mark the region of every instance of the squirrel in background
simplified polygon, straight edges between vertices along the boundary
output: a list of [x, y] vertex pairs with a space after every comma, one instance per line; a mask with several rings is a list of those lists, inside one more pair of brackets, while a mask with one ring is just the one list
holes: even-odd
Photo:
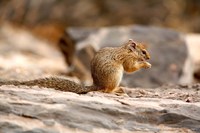
[[133, 72], [138, 70], [142, 68], [151, 68], [151, 64], [146, 60], [150, 59], [150, 55], [142, 44], [138, 44], [136, 43], [131, 39], [119, 47], [109, 47], [103, 48], [97, 52], [91, 62], [91, 72], [93, 81], [93, 85], [89, 86], [85, 86], [66, 79], [65, 78], [55, 77], [43, 78], [32, 80], [24, 81], [12, 80], [8, 80], [0, 81], [0, 85], [13, 85], [18, 86], [22, 85], [29, 86], [36, 86], [50, 88], [54, 88], [54, 89], [63, 91], [72, 92], [79, 94], [83, 94], [92, 91], [102, 91], [107, 93], [111, 93], [119, 90], [120, 89], [119, 85], [123, 76], [124, 71], [127, 72]]

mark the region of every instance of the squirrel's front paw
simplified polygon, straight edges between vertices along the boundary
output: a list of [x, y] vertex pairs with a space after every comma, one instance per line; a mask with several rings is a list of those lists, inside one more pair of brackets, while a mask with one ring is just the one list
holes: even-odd
[[145, 69], [150, 68], [151, 68], [151, 64], [149, 62], [145, 62], [144, 64], [144, 68], [147, 68]]

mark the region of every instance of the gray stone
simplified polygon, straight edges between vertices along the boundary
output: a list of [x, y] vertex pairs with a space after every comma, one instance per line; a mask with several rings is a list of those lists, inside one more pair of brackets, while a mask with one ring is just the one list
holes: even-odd
[[[171, 83], [175, 84], [179, 83], [180, 79], [184, 74], [182, 71], [184, 65], [188, 57], [188, 53], [184, 37], [181, 33], [174, 31], [170, 29], [166, 29], [154, 27], [132, 26], [124, 26], [120, 27], [114, 27], [94, 29], [78, 28], [72, 28], [68, 29], [69, 33], [77, 40], [77, 50], [85, 49], [84, 48], [89, 45], [93, 46], [93, 48], [97, 50], [103, 47], [112, 46], [118, 46], [122, 44], [131, 38], [137, 42], [143, 43], [147, 45], [151, 56], [150, 62], [152, 65], [152, 69], [142, 70], [130, 75], [125, 75], [122, 82], [123, 85], [133, 87], [153, 87], [158, 86], [164, 84]], [[83, 59], [83, 55], [81, 60], [88, 60], [88, 58]], [[191, 65], [191, 62], [188, 63]]]

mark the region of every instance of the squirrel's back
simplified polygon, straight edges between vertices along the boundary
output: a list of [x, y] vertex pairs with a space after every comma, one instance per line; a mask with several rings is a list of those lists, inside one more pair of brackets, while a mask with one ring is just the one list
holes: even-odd
[[113, 48], [115, 47], [107, 47], [98, 51], [94, 57], [91, 62], [91, 71], [94, 85], [99, 86], [101, 86], [102, 89], [105, 89], [112, 90], [118, 86], [122, 78], [123, 74], [123, 68], [122, 63], [117, 62], [115, 59], [116, 54], [119, 49], [119, 47]]

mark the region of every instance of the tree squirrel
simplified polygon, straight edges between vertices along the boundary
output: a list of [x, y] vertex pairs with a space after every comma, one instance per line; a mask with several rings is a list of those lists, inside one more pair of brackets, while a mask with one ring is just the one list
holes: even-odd
[[94, 57], [91, 62], [91, 70], [93, 81], [93, 85], [91, 86], [84, 86], [68, 80], [66, 79], [57, 77], [45, 78], [38, 79], [26, 81], [19, 81], [15, 80], [7, 81], [0, 81], [0, 85], [14, 85], [19, 86], [17, 85], [35, 86], [51, 88], [53, 88], [57, 90], [66, 91], [72, 92], [80, 94], [85, 93], [92, 91], [102, 91], [108, 93], [109, 93], [113, 92], [117, 90], [122, 78], [124, 70], [126, 72], [133, 72], [140, 69], [141, 68], [150, 68], [151, 64], [146, 61], [146, 60], [150, 59], [150, 56], [142, 44], [137, 44], [131, 39], [129, 39], [126, 43], [119, 47], [107, 47], [102, 49], [98, 51]]

